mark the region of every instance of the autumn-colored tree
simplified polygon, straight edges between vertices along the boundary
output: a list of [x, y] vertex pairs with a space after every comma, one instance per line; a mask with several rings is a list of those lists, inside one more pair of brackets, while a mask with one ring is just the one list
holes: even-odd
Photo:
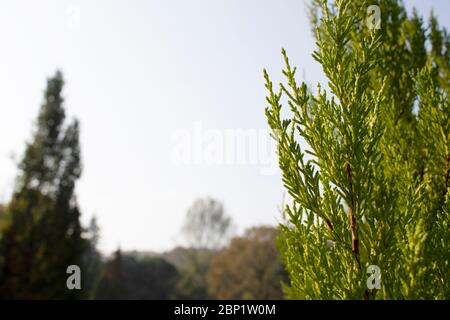
[[286, 281], [287, 275], [284, 270], [278, 255], [275, 242], [277, 232], [276, 228], [263, 226], [248, 229], [243, 237], [237, 237], [231, 240], [231, 244], [213, 257], [207, 276], [208, 289], [211, 296], [220, 299], [283, 299], [282, 285], [282, 281]]

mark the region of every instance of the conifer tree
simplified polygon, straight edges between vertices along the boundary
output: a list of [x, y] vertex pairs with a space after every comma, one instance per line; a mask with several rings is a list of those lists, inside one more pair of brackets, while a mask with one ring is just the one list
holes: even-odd
[[[318, 85], [315, 92], [304, 83], [297, 84], [295, 67], [290, 64], [286, 52], [282, 51], [286, 66], [283, 71], [287, 83], [276, 89], [265, 71], [268, 105], [266, 114], [274, 137], [277, 141], [279, 161], [284, 185], [293, 201], [285, 209], [286, 222], [282, 223], [279, 247], [292, 284], [284, 289], [288, 297], [295, 299], [450, 299], [449, 276], [449, 192], [450, 109], [448, 100], [450, 61], [450, 39], [445, 29], [440, 28], [435, 17], [431, 15], [429, 32], [424, 26], [422, 18], [415, 11], [409, 17], [400, 0], [378, 0], [381, 11], [381, 29], [370, 29], [366, 23], [367, 9], [372, 3], [364, 0], [348, 1], [338, 0], [330, 2], [315, 0], [311, 3], [312, 21], [318, 47], [312, 56], [321, 65], [329, 82], [324, 86]], [[282, 104], [288, 104], [290, 112], [282, 110]]]
[[94, 298], [101, 299], [118, 300], [116, 299], [148, 300], [157, 299], [161, 300], [174, 298], [175, 294], [176, 283], [179, 275], [175, 267], [160, 257], [138, 257], [129, 253], [122, 253], [119, 248], [113, 255], [110, 260], [106, 262], [103, 272], [95, 291]]
[[64, 125], [65, 115], [62, 93], [64, 82], [61, 72], [57, 72], [48, 82], [33, 138], [27, 145], [24, 156], [19, 165], [19, 172], [14, 193], [7, 209], [10, 222], [4, 231], [0, 244], [0, 252], [3, 257], [3, 265], [0, 274], [0, 296], [4, 298], [44, 299], [51, 298], [75, 298], [81, 294], [76, 290], [71, 291], [66, 288], [67, 270], [68, 265], [81, 265], [81, 256], [86, 247], [86, 243], [82, 236], [82, 230], [79, 219], [80, 215], [75, 196], [75, 182], [80, 177], [81, 171], [79, 137], [79, 126], [76, 120], [68, 125]]
[[87, 241], [87, 247], [83, 254], [82, 258], [83, 270], [82, 277], [84, 286], [83, 288], [84, 293], [83, 298], [87, 298], [91, 299], [95, 297], [94, 296], [96, 288], [99, 283], [101, 277], [101, 273], [103, 266], [102, 256], [98, 249], [98, 245], [100, 238], [100, 228], [97, 223], [97, 219], [95, 216], [91, 218], [89, 225], [86, 228], [84, 237]]

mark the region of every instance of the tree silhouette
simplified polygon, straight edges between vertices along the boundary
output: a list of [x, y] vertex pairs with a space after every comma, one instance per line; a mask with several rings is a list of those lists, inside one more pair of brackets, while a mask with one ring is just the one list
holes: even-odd
[[65, 114], [62, 93], [64, 82], [62, 74], [58, 71], [54, 76], [48, 79], [43, 102], [38, 116], [36, 128], [31, 142], [27, 144], [24, 156], [19, 165], [19, 172], [14, 193], [7, 209], [9, 222], [3, 233], [0, 245], [0, 252], [4, 259], [0, 281], [0, 297], [9, 298], [41, 299], [52, 298], [75, 298], [83, 294], [77, 290], [70, 291], [66, 287], [66, 270], [69, 265], [82, 265], [81, 257], [86, 247], [86, 242], [82, 237], [82, 230], [79, 219], [80, 215], [74, 191], [76, 182], [81, 174], [79, 135], [79, 125], [77, 119], [65, 127]]

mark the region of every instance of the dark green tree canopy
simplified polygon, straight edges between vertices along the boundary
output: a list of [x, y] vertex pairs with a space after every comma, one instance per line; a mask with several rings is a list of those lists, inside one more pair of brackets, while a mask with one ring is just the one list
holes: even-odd
[[104, 268], [103, 273], [95, 292], [94, 298], [99, 299], [150, 299], [170, 299], [175, 297], [175, 293], [176, 283], [178, 279], [178, 273], [175, 267], [162, 258], [158, 257], [150, 257], [138, 258], [129, 254], [124, 254], [118, 249], [114, 254], [111, 260], [107, 262]]
[[61, 72], [57, 71], [54, 76], [48, 79], [43, 102], [40, 109], [33, 137], [27, 145], [24, 156], [19, 165], [19, 172], [14, 193], [7, 209], [9, 223], [3, 233], [0, 244], [0, 248], [4, 261], [0, 275], [0, 296], [12, 298], [68, 298], [78, 296], [80, 292], [67, 290], [66, 285], [66, 270], [69, 265], [81, 265], [81, 256], [86, 247], [86, 242], [82, 237], [82, 228], [79, 221], [80, 215], [74, 192], [75, 184], [81, 173], [79, 134], [79, 125], [77, 120], [65, 126], [65, 112], [62, 93], [64, 82]]

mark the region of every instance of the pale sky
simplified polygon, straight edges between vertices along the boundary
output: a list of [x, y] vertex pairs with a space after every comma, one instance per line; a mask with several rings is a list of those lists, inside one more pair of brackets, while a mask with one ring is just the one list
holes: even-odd
[[[179, 232], [186, 211], [197, 197], [211, 196], [223, 202], [227, 213], [232, 216], [240, 231], [247, 227], [262, 224], [276, 224], [280, 215], [277, 208], [282, 201], [283, 190], [279, 174], [262, 175], [260, 165], [175, 165], [171, 158], [174, 132], [184, 129], [194, 133], [195, 124], [200, 122], [203, 128], [224, 131], [228, 129], [268, 129], [264, 111], [266, 104], [262, 69], [267, 68], [275, 83], [279, 82], [282, 64], [281, 47], [285, 47], [292, 63], [300, 68], [299, 75], [312, 84], [324, 80], [320, 67], [310, 56], [315, 47], [306, 13], [305, 1], [283, 0], [190, 0], [148, 1], [140, 0], [71, 0], [1, 0], [0, 8], [0, 202], [8, 201], [17, 171], [15, 161], [21, 158], [25, 141], [30, 138], [32, 127], [40, 105], [47, 78], [60, 68], [66, 81], [65, 93], [67, 114], [78, 118], [81, 123], [81, 138], [84, 172], [76, 190], [85, 223], [95, 214], [101, 227], [101, 250], [108, 253], [120, 246], [124, 250], [166, 250], [181, 243]], [[405, 0], [408, 9], [415, 5], [426, 18], [433, 7], [442, 25], [450, 29], [450, 0]]]

